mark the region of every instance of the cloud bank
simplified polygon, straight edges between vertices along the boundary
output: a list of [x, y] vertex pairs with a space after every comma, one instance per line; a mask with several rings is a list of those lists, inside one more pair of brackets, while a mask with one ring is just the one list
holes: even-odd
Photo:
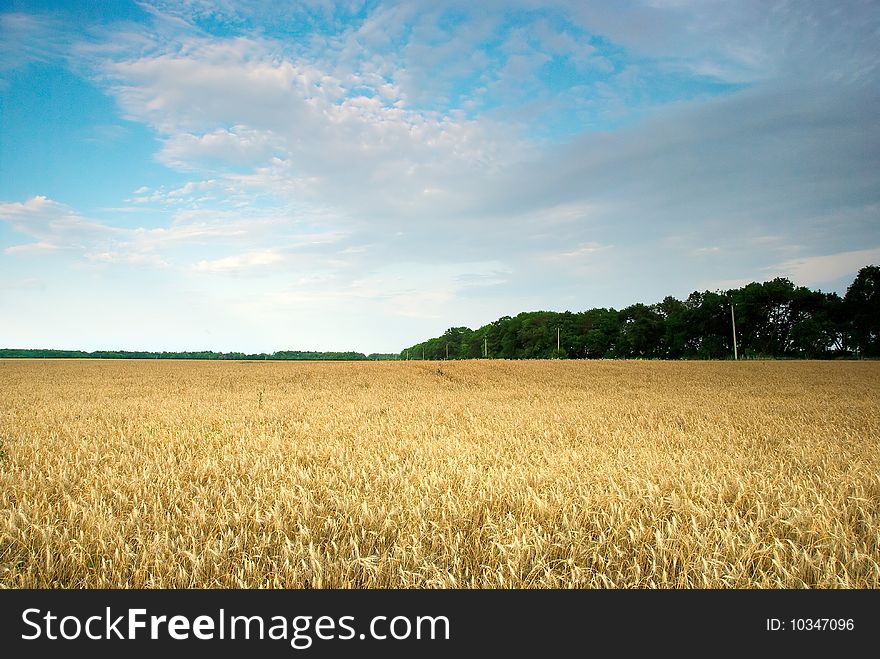
[[8, 228], [2, 255], [21, 281], [33, 275], [23, 262], [51, 258], [58, 268], [107, 273], [123, 267], [135, 289], [160, 270], [168, 283], [229, 310], [223, 347], [251, 350], [266, 345], [238, 345], [240, 309], [268, 324], [315, 318], [308, 330], [266, 334], [270, 348], [393, 350], [452, 325], [477, 325], [518, 310], [621, 306], [729, 281], [758, 280], [780, 274], [806, 285], [839, 289], [880, 250], [880, 141], [874, 109], [879, 105], [876, 2], [708, 3], [703, 2], [523, 3], [482, 4], [479, 10], [466, 3], [304, 3], [279, 11], [276, 4], [149, 3], [140, 18], [75, 33], [38, 14], [4, 15], [3, 30], [19, 40], [39, 29], [52, 35], [22, 68], [55, 58], [114, 102], [121, 120], [145, 128], [154, 141], [153, 157], [174, 184], [134, 183], [127, 199], [107, 199], [107, 208], [127, 208], [111, 216], [39, 194], [0, 202], [0, 219]]

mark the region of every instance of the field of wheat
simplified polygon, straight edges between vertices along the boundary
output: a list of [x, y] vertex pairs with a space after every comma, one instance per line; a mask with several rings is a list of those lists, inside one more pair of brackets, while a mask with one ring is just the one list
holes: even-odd
[[877, 588], [880, 577], [880, 362], [585, 362], [581, 361], [351, 362], [0, 361], [0, 587], [126, 588], [177, 587], [268, 587], [363, 588], [756, 587]]

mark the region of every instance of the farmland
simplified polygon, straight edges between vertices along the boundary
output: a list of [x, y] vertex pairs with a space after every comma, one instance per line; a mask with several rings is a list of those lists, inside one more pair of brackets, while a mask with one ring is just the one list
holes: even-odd
[[0, 360], [0, 587], [121, 588], [185, 587], [444, 588], [450, 587], [877, 588], [880, 576], [880, 362], [457, 361], [453, 362], [226, 362], [54, 360]]

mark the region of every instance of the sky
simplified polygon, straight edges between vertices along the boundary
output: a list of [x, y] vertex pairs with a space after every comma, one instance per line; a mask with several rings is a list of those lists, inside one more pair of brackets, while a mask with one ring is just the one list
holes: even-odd
[[0, 347], [225, 351], [330, 350], [393, 352], [457, 326], [476, 327], [520, 311], [617, 308], [783, 276], [810, 288], [843, 293], [860, 268], [880, 260], [880, 1], [549, 0], [232, 2], [198, 0], [90, 3], [0, 0]]

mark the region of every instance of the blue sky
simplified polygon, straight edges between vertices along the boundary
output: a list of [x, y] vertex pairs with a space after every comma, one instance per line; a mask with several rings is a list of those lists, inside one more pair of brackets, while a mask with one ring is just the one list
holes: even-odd
[[0, 346], [95, 349], [344, 350], [391, 352], [460, 324], [474, 327], [524, 310], [617, 307], [785, 276], [802, 285], [842, 293], [860, 267], [880, 261], [879, 3], [678, 0], [457, 2], [146, 2], [78, 3], [5, 1], [0, 12]]

